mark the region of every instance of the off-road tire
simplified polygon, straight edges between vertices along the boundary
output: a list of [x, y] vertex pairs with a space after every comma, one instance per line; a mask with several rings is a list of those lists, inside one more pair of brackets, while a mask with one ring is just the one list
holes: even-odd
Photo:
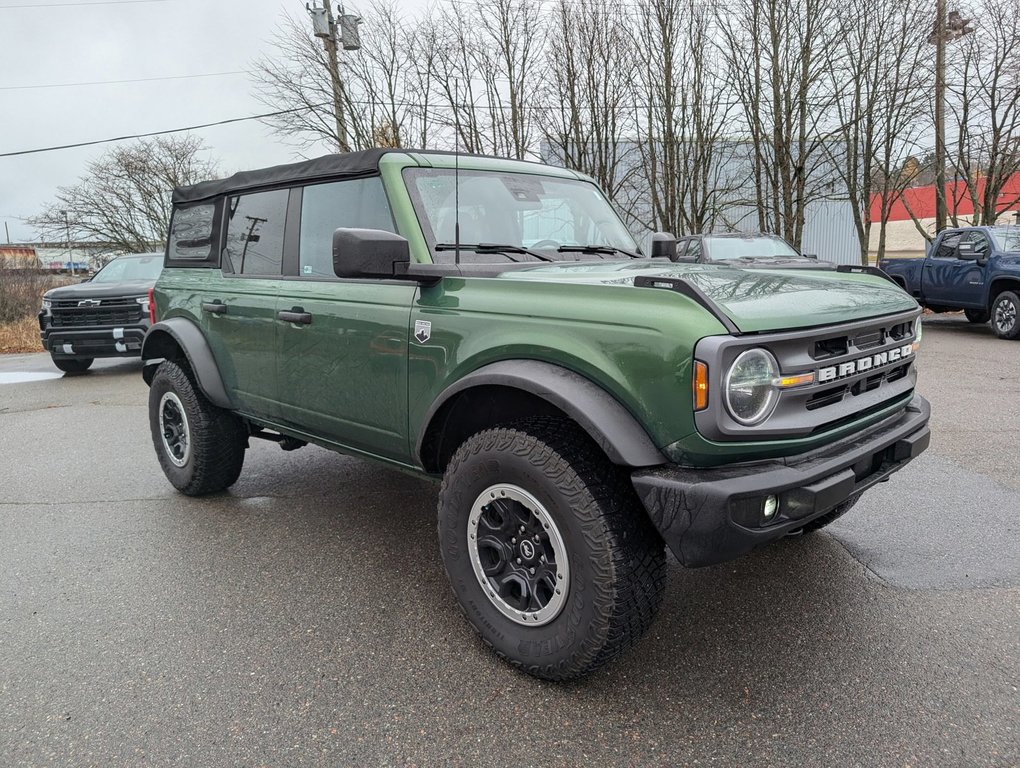
[[[149, 417], [152, 440], [160, 464], [167, 478], [176, 489], [185, 495], [198, 496], [224, 490], [236, 481], [242, 469], [247, 441], [247, 433], [241, 420], [233, 414], [211, 404], [196, 385], [189, 371], [172, 361], [163, 361], [159, 366], [152, 380], [149, 395]], [[172, 393], [183, 407], [183, 416], [187, 423], [189, 449], [182, 459], [186, 458], [182, 466], [175, 465], [160, 429], [160, 405], [167, 393]]]
[[[666, 568], [663, 542], [649, 521], [624, 470], [612, 465], [586, 434], [570, 421], [542, 418], [480, 432], [467, 439], [454, 454], [444, 475], [438, 506], [440, 550], [450, 583], [464, 614], [486, 644], [516, 668], [539, 678], [562, 681], [585, 675], [634, 645], [654, 621], [662, 600]], [[471, 563], [468, 526], [472, 505], [488, 487], [502, 483], [519, 486], [542, 504], [561, 535], [569, 564], [570, 580], [562, 610], [543, 626], [524, 626], [506, 617], [487, 596]]]
[[800, 531], [801, 533], [808, 534], [824, 528], [842, 516], [847, 512], [856, 504], [860, 497], [859, 495], [849, 499], [837, 506], [829, 512], [807, 523]]
[[[1020, 338], [1020, 298], [1013, 291], [1003, 291], [997, 295], [991, 305], [990, 322], [992, 329], [1000, 339], [1013, 340]], [[1011, 320], [1011, 325], [1006, 321]]]
[[66, 373], [73, 374], [78, 374], [86, 372], [94, 362], [94, 358], [68, 358], [51, 355], [53, 363], [58, 369]]
[[988, 322], [990, 314], [987, 310], [973, 309], [965, 309], [964, 312], [966, 318], [970, 323], [977, 324], [982, 324]]

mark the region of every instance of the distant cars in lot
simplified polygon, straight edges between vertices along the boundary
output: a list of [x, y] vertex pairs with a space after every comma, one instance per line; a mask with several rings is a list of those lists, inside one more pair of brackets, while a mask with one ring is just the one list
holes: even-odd
[[968, 227], [944, 230], [934, 241], [923, 258], [880, 260], [879, 267], [922, 305], [936, 312], [963, 310], [971, 323], [991, 322], [992, 329], [1001, 338], [1014, 340], [1020, 337], [1020, 227], [1010, 226], [988, 227]]
[[43, 345], [50, 353], [55, 366], [64, 372], [79, 373], [88, 369], [96, 357], [139, 356], [144, 336], [150, 325], [150, 291], [163, 268], [163, 253], [149, 253], [119, 257], [113, 260], [91, 278], [81, 283], [52, 289], [44, 294], [39, 320]]
[[761, 266], [770, 268], [783, 267], [805, 269], [833, 269], [833, 263], [818, 260], [816, 256], [802, 254], [783, 239], [775, 235], [762, 233], [717, 233], [680, 237], [677, 242], [677, 261], [700, 263], [726, 263], [747, 267]]

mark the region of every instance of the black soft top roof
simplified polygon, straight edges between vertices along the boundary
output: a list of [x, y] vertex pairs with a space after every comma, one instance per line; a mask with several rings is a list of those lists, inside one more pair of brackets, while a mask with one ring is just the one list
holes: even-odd
[[362, 176], [377, 173], [381, 157], [387, 153], [401, 150], [374, 148], [351, 153], [327, 155], [309, 160], [236, 173], [224, 179], [212, 180], [175, 188], [172, 199], [174, 204], [184, 204], [205, 200], [229, 193], [264, 187], [289, 184], [295, 182], [328, 177]]
[[[380, 158], [389, 153], [397, 153], [429, 155], [454, 155], [449, 151], [394, 148], [373, 148], [349, 153], [327, 155], [313, 159], [255, 170], [238, 172], [224, 179], [212, 180], [175, 188], [172, 199], [174, 204], [188, 204], [242, 191], [285, 185], [319, 179], [366, 176], [378, 173]], [[486, 156], [461, 152], [460, 156], [465, 158]]]

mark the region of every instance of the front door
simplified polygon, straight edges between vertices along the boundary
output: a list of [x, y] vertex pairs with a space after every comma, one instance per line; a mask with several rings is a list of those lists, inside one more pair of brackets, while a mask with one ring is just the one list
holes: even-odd
[[[945, 232], [933, 253], [924, 262], [922, 290], [926, 302], [937, 306], [956, 307], [979, 307], [983, 305], [983, 283], [984, 267], [978, 264], [978, 249], [982, 249], [986, 258], [989, 251], [989, 244], [986, 236], [979, 231], [961, 232]], [[963, 256], [974, 254], [975, 258], [961, 258], [960, 244], [964, 244]]]
[[408, 461], [407, 418], [407, 362], [409, 317], [417, 286], [406, 281], [337, 279], [332, 266], [332, 232], [339, 227], [394, 230], [393, 220], [379, 177], [305, 186], [293, 193], [302, 195], [297, 205], [292, 201], [292, 216], [299, 218], [297, 261], [285, 270], [293, 276], [284, 283], [277, 303], [277, 356], [281, 425], [321, 437], [345, 447], [399, 461]]

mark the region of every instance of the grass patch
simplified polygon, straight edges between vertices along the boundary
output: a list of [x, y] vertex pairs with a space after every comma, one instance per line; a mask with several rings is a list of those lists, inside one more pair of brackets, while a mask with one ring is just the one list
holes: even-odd
[[0, 324], [0, 353], [16, 353], [39, 352], [44, 351], [41, 341], [38, 321], [36, 315], [28, 315], [19, 320], [7, 323]]

